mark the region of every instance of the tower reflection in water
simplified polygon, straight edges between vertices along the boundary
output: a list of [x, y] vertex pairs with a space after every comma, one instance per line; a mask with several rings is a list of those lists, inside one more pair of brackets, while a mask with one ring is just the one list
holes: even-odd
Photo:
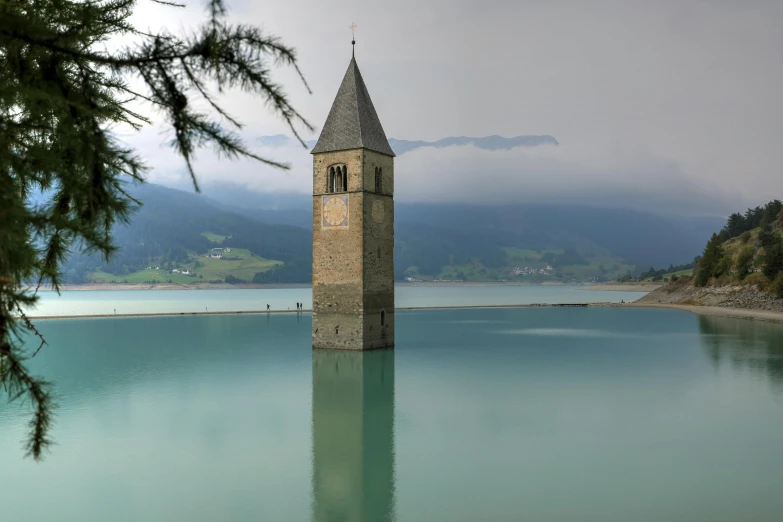
[[391, 521], [394, 515], [394, 350], [382, 350], [360, 352], [314, 350], [313, 355], [312, 372], [312, 445], [313, 520], [318, 522]]

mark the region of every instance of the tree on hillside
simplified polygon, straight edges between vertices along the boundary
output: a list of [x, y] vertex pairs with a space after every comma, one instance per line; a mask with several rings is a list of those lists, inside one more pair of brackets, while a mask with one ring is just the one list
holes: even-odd
[[762, 207], [760, 206], [753, 209], [748, 209], [743, 216], [738, 213], [734, 213], [729, 216], [725, 225], [718, 234], [722, 243], [732, 238], [737, 237], [760, 226], [765, 227], [773, 224], [783, 208], [783, 204], [778, 200], [773, 200]]
[[[38, 300], [25, 286], [28, 282], [60, 288], [62, 262], [73, 249], [99, 253], [108, 259], [115, 249], [111, 232], [113, 224], [128, 221], [139, 203], [127, 194], [128, 183], [142, 183], [146, 166], [137, 153], [119, 140], [112, 129], [139, 130], [153, 121], [128, 102], [153, 109], [171, 127], [171, 147], [182, 157], [197, 190], [193, 156], [197, 149], [208, 145], [227, 158], [248, 157], [282, 169], [288, 166], [254, 154], [235, 133], [241, 124], [224, 111], [209, 89], [216, 86], [219, 92], [234, 88], [257, 95], [298, 134], [294, 125], [310, 126], [289, 102], [283, 90], [272, 80], [272, 64], [292, 65], [298, 73], [295, 51], [253, 26], [228, 24], [224, 0], [207, 0], [206, 22], [188, 37], [165, 32], [149, 35], [128, 23], [137, 5], [137, 0], [0, 0], [0, 380], [9, 400], [26, 400], [34, 408], [26, 450], [37, 460], [51, 441], [52, 390], [48, 383], [29, 374], [23, 340], [37, 335], [40, 349], [46, 342], [23, 311]], [[41, 191], [46, 202], [33, 206], [28, 196]], [[125, 47], [109, 46], [118, 37], [127, 38]], [[175, 1], [152, 0], [178, 8]]]
[[739, 280], [743, 280], [750, 272], [752, 268], [755, 253], [753, 248], [749, 247], [745, 247], [738, 253], [735, 265], [736, 271], [736, 275]]
[[719, 237], [714, 233], [706, 246], [702, 256], [698, 264], [694, 282], [695, 286], [705, 286], [709, 280], [718, 273], [719, 265], [724, 257], [723, 247]]
[[763, 259], [764, 263], [762, 270], [764, 274], [770, 281], [774, 281], [777, 276], [783, 271], [783, 242], [778, 239], [770, 247], [766, 248]]
[[726, 227], [729, 237], [735, 237], [739, 235], [746, 230], [745, 227], [745, 220], [740, 213], [734, 213], [729, 216], [727, 222]]
[[728, 258], [723, 254], [719, 259], [718, 263], [713, 273], [713, 277], [718, 278], [724, 275], [729, 273], [730, 265]]
[[761, 246], [766, 249], [773, 245], [776, 239], [774, 234], [770, 226], [763, 226], [759, 232], [758, 237], [758, 241]]
[[778, 200], [773, 200], [765, 206], [764, 212], [760, 224], [761, 227], [764, 228], [774, 225], [780, 212], [783, 211], [783, 203]]
[[778, 298], [783, 299], [783, 271], [781, 271], [773, 282], [772, 287], [772, 291]]

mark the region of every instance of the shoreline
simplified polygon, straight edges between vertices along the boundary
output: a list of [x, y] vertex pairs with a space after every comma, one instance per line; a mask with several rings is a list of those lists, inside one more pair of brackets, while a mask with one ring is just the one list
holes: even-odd
[[[762, 321], [783, 324], [783, 312], [760, 310], [673, 304], [637, 303], [542, 303], [520, 304], [482, 305], [427, 306], [413, 307], [397, 307], [394, 311], [439, 310], [474, 309], [531, 308], [587, 308], [591, 307], [604, 308], [660, 308], [680, 310], [700, 315]], [[312, 308], [303, 310], [258, 310], [199, 312], [167, 312], [116, 314], [63, 315], [53, 316], [30, 316], [30, 320], [83, 319], [129, 318], [190, 316], [219, 315], [240, 315], [289, 314], [312, 313]]]
[[734, 308], [715, 306], [689, 305], [680, 304], [656, 303], [636, 303], [634, 302], [619, 306], [626, 306], [630, 308], [662, 308], [673, 309], [690, 312], [699, 315], [762, 321], [776, 323], [783, 323], [783, 312], [779, 312], [766, 310]]
[[639, 292], [651, 292], [661, 287], [665, 283], [658, 283], [646, 282], [644, 283], [603, 283], [590, 286], [586, 286], [581, 290], [594, 291]]
[[[301, 310], [254, 310], [201, 312], [163, 312], [141, 313], [111, 314], [58, 315], [40, 316], [28, 316], [30, 320], [73, 319], [124, 318], [141, 317], [203, 316], [214, 315], [248, 315], [283, 314], [312, 313], [312, 309], [303, 309]], [[499, 308], [531, 308], [554, 307], [586, 307], [595, 306], [604, 307], [613, 306], [615, 303], [568, 303], [562, 304], [535, 303], [531, 304], [510, 304], [488, 305], [454, 305], [407, 307], [396, 307], [395, 311], [435, 310], [440, 309], [476, 309]]]
[[[239, 284], [215, 283], [85, 283], [83, 284], [63, 284], [60, 288], [60, 292], [79, 291], [116, 291], [143, 290], [147, 291], [180, 290], [272, 289], [311, 288], [311, 283], [290, 283], [268, 284], [243, 283]], [[609, 283], [605, 284], [546, 282], [538, 283], [505, 281], [507, 282], [485, 281], [395, 281], [395, 286], [436, 287], [460, 286], [465, 287], [488, 286], [519, 286], [524, 287], [557, 286], [581, 287], [585, 290], [630, 291], [650, 291], [661, 286], [656, 284], [615, 284]], [[41, 291], [54, 291], [50, 288], [41, 288]]]

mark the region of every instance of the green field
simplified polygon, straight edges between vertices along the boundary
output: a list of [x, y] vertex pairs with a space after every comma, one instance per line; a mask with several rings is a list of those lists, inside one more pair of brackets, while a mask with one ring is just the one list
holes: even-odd
[[692, 276], [693, 274], [693, 268], [674, 272], [665, 274], [663, 278], [669, 278], [676, 275], [676, 276], [680, 277], [687, 276]]
[[[207, 258], [200, 256], [194, 256], [190, 262], [183, 264], [180, 268], [187, 268], [203, 276], [203, 280], [210, 280], [223, 279], [230, 274], [234, 277], [248, 281], [251, 281], [255, 273], [267, 271], [274, 266], [283, 263], [280, 261], [270, 260], [254, 255], [247, 249], [232, 248], [230, 253], [220, 253], [224, 256], [241, 258], [238, 260], [231, 260]], [[196, 260], [204, 266], [196, 267], [195, 264]]]
[[[92, 273], [90, 279], [95, 282], [106, 283], [143, 283], [153, 281], [160, 283], [165, 283], [170, 281], [174, 283], [194, 283], [220, 280], [224, 281], [228, 275], [249, 282], [257, 272], [263, 272], [283, 262], [270, 260], [254, 255], [247, 249], [232, 248], [230, 253], [220, 252], [225, 257], [240, 258], [235, 260], [206, 258], [201, 255], [192, 254], [187, 262], [181, 263], [171, 267], [180, 270], [187, 269], [196, 275], [192, 276], [171, 273], [162, 267], [159, 271], [153, 268], [122, 275], [115, 275], [100, 271]], [[200, 266], [196, 267], [196, 261]]]
[[532, 266], [539, 263], [540, 258], [547, 253], [562, 254], [564, 250], [547, 250], [541, 251], [521, 249], [513, 247], [507, 247], [503, 248], [508, 256], [508, 261], [511, 266]]
[[196, 277], [191, 277], [179, 274], [172, 274], [165, 270], [159, 270], [152, 269], [121, 275], [115, 275], [100, 271], [91, 273], [91, 280], [95, 282], [104, 283], [142, 283], [151, 281], [155, 281], [159, 283], [165, 283], [170, 280], [175, 283], [193, 283], [201, 281]]
[[[685, 269], [687, 270], [682, 270], [674, 272], [667, 273], [662, 276], [662, 279], [669, 279], [673, 276], [681, 277], [686, 276], [693, 276], [693, 269]], [[652, 277], [647, 277], [641, 281], [652, 281], [653, 279]]]
[[201, 235], [205, 237], [212, 242], [217, 244], [221, 244], [226, 238], [227, 236], [218, 235], [211, 232], [202, 232]]

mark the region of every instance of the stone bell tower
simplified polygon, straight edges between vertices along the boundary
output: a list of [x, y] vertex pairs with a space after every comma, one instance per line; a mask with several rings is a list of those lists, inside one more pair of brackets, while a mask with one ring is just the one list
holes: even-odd
[[393, 189], [394, 185], [394, 156], [356, 62], [352, 57], [318, 140], [313, 151], [313, 348], [361, 350], [391, 347], [394, 343], [394, 271], [393, 267], [394, 221]]

